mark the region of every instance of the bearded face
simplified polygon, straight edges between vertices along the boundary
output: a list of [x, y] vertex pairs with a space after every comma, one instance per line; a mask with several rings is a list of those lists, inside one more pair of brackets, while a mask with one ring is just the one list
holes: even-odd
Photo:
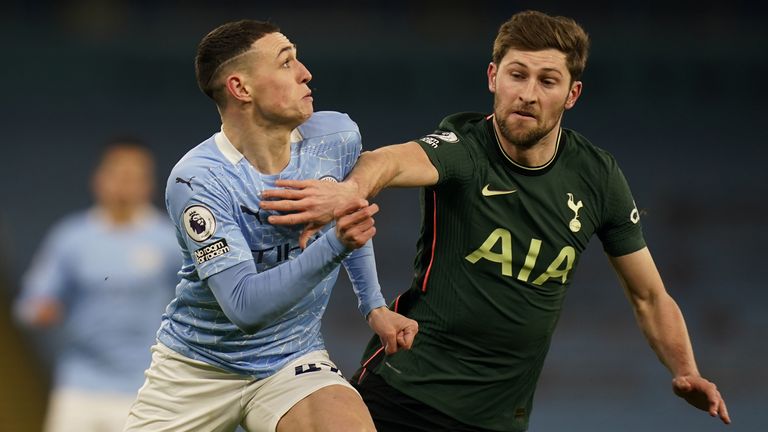
[[[512, 115], [507, 114], [508, 109], [501, 105], [498, 95], [494, 101], [494, 113], [496, 117], [500, 132], [506, 141], [515, 146], [524, 149], [529, 149], [542, 140], [546, 135], [550, 133], [558, 123], [565, 108], [561, 108], [559, 115], [555, 120], [549, 119], [542, 119], [541, 114], [536, 112], [530, 107], [512, 107]], [[527, 118], [532, 120], [532, 122], [525, 122]], [[522, 115], [525, 119], [519, 119]]]
[[510, 49], [499, 64], [491, 63], [488, 70], [489, 88], [494, 94], [494, 113], [501, 135], [507, 143], [522, 149], [528, 149], [540, 142], [559, 126], [564, 110], [571, 108], [580, 94], [581, 82], [571, 83], [571, 77], [566, 65], [565, 53], [552, 49], [537, 51], [521, 51]]

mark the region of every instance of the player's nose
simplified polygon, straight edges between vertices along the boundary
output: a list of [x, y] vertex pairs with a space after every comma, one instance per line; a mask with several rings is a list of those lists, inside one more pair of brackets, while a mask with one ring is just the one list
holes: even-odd
[[308, 69], [303, 63], [299, 62], [300, 66], [301, 66], [300, 77], [300, 83], [305, 84], [312, 80], [312, 75], [310, 71]]

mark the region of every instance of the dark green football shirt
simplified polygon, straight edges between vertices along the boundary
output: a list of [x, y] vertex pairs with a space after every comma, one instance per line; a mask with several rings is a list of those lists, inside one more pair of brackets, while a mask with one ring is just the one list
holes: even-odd
[[[554, 158], [544, 166], [530, 169], [514, 163], [501, 148], [495, 135], [491, 116], [464, 112], [444, 118], [437, 131], [418, 140], [439, 173], [439, 184], [422, 190], [423, 222], [415, 260], [415, 276], [411, 288], [396, 299], [392, 308], [418, 321], [420, 330], [413, 348], [368, 364], [393, 387], [465, 423], [499, 431], [526, 431], [534, 392], [568, 286], [571, 281], [580, 256], [595, 233], [610, 256], [622, 256], [645, 247], [637, 212], [629, 187], [614, 158], [572, 130], [561, 129]], [[372, 338], [362, 362], [366, 363], [381, 346], [377, 337]]]

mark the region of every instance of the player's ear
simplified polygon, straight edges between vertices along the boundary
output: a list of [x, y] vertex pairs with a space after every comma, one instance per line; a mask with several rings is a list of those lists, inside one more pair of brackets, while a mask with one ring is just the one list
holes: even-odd
[[487, 70], [488, 84], [489, 91], [492, 93], [496, 93], [496, 79], [498, 70], [494, 62], [490, 62]]
[[228, 93], [233, 97], [238, 100], [245, 102], [251, 101], [252, 97], [250, 93], [250, 89], [245, 85], [244, 77], [237, 73], [233, 73], [226, 77], [225, 81], [225, 85]]
[[566, 99], [565, 105], [565, 109], [571, 109], [575, 104], [581, 94], [583, 85], [581, 81], [575, 81], [571, 86], [571, 88]]

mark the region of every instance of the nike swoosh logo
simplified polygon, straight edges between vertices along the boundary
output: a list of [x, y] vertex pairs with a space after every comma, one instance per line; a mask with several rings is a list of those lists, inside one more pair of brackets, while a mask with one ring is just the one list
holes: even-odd
[[487, 184], [482, 190], [482, 192], [481, 192], [483, 196], [489, 196], [504, 195], [513, 193], [517, 192], [517, 189], [511, 190], [490, 190], [489, 188], [490, 184]]

